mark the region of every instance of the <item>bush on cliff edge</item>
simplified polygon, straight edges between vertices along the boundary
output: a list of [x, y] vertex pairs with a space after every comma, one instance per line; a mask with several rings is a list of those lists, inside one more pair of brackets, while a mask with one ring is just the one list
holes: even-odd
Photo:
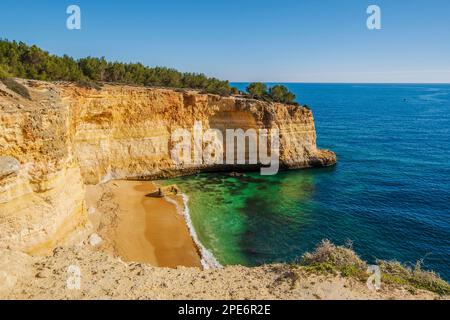
[[282, 85], [274, 85], [268, 89], [267, 85], [263, 83], [259, 82], [253, 82], [247, 86], [246, 90], [249, 96], [254, 99], [258, 99], [266, 101], [282, 103], [289, 104], [294, 104], [299, 105], [295, 101], [296, 97], [294, 93], [290, 92], [286, 86]]
[[[351, 245], [341, 246], [336, 246], [328, 240], [324, 240], [316, 247], [315, 251], [306, 253], [300, 258], [299, 265], [308, 272], [331, 274], [340, 275], [346, 277], [352, 277], [366, 282], [369, 276], [367, 272], [367, 264], [362, 260], [359, 257], [351, 247]], [[450, 295], [450, 284], [441, 278], [436, 272], [422, 270], [422, 261], [417, 262], [413, 268], [405, 266], [397, 261], [389, 261], [377, 260], [377, 265], [380, 267], [382, 284], [400, 285], [409, 288], [411, 292], [417, 289], [427, 290], [438, 294], [442, 296], [446, 296]]]

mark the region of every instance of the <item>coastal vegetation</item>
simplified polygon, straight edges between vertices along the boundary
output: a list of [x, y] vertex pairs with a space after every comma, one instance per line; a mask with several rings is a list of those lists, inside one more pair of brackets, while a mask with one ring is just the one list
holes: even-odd
[[[148, 86], [195, 89], [205, 93], [217, 94], [222, 96], [235, 95], [240, 93], [238, 89], [231, 86], [228, 82], [199, 73], [181, 72], [171, 68], [161, 67], [147, 67], [140, 63], [109, 62], [104, 58], [89, 57], [81, 58], [77, 60], [67, 55], [59, 56], [51, 54], [34, 45], [30, 46], [22, 42], [4, 40], [0, 39], [0, 80], [13, 77], [47, 81], [68, 81], [75, 82], [84, 87], [99, 89], [102, 83], [115, 83]], [[282, 85], [275, 85], [269, 88], [263, 83], [256, 82], [250, 84], [247, 88], [248, 95], [253, 98], [271, 102], [276, 102], [290, 104], [296, 104], [295, 95]]]
[[256, 99], [260, 99], [272, 102], [276, 102], [290, 104], [295, 104], [296, 97], [294, 93], [290, 92], [286, 86], [282, 85], [275, 85], [269, 88], [268, 88], [266, 84], [259, 82], [253, 82], [248, 85], [246, 89], [247, 93], [249, 94], [251, 98]]
[[7, 73], [5, 68], [1, 65], [0, 66], [0, 80], [6, 79], [7, 78], [11, 76]]
[[[315, 251], [306, 253], [301, 257], [296, 266], [301, 266], [305, 271], [314, 273], [340, 275], [344, 277], [351, 277], [366, 282], [370, 275], [367, 271], [367, 264], [355, 253], [350, 244], [343, 246], [336, 246], [328, 240], [324, 240], [316, 247]], [[431, 271], [422, 270], [422, 261], [417, 262], [415, 266], [411, 267], [406, 266], [397, 261], [391, 261], [377, 260], [376, 263], [381, 272], [381, 284], [398, 285], [406, 287], [412, 292], [418, 289], [427, 290], [438, 294], [442, 296], [446, 296], [450, 295], [450, 284], [444, 280], [437, 274]]]
[[49, 53], [34, 45], [30, 46], [22, 42], [0, 40], [0, 78], [15, 77], [47, 81], [74, 81], [84, 86], [97, 87], [100, 82], [109, 82], [148, 86], [158, 86], [176, 88], [186, 88], [197, 89], [203, 92], [224, 95], [228, 95], [234, 92], [228, 81], [224, 81], [197, 73], [183, 73], [171, 68], [161, 67], [147, 67], [140, 63], [109, 62], [104, 58], [87, 57], [76, 60], [66, 55], [60, 57]]
[[268, 94], [267, 85], [263, 83], [258, 82], [254, 82], [252, 83], [251, 83], [247, 86], [246, 91], [250, 94], [252, 98], [262, 98]]

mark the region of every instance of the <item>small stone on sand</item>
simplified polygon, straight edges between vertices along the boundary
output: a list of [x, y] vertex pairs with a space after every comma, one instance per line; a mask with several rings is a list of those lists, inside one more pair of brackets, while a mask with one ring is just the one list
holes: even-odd
[[102, 241], [102, 238], [98, 235], [94, 233], [95, 234], [92, 234], [89, 238], [89, 243], [91, 246], [95, 246], [99, 245]]

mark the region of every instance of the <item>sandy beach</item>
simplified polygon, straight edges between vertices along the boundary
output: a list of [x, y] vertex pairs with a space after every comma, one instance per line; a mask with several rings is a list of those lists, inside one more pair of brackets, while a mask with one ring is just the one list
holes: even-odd
[[181, 196], [168, 196], [164, 198], [149, 197], [148, 195], [158, 190], [158, 186], [151, 182], [141, 181], [127, 181], [117, 180], [101, 185], [87, 187], [87, 205], [91, 212], [90, 218], [103, 240], [103, 247], [127, 262], [140, 262], [147, 263], [153, 266], [174, 268], [178, 266], [193, 267], [201, 267], [200, 257], [196, 246], [192, 239], [181, 211], [183, 207]]

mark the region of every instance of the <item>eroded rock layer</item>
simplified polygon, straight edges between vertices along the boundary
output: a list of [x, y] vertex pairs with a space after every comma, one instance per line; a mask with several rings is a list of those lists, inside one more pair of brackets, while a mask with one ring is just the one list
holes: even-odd
[[201, 122], [203, 131], [212, 128], [221, 130], [225, 134], [225, 129], [278, 129], [280, 134], [280, 167], [285, 168], [298, 168], [333, 165], [337, 157], [330, 151], [317, 149], [313, 116], [309, 109], [234, 97], [222, 97], [190, 91], [111, 85], [104, 85], [101, 90], [83, 88], [67, 83], [54, 84], [16, 79], [29, 94], [21, 94], [8, 88], [0, 82], [0, 246], [35, 253], [42, 252], [67, 239], [72, 232], [87, 224], [84, 196], [84, 185], [97, 183], [111, 179], [165, 177], [209, 170], [226, 170], [231, 168], [219, 165], [193, 164], [177, 164], [172, 160], [170, 152], [173, 146], [170, 138], [175, 129], [192, 130], [196, 121]]

